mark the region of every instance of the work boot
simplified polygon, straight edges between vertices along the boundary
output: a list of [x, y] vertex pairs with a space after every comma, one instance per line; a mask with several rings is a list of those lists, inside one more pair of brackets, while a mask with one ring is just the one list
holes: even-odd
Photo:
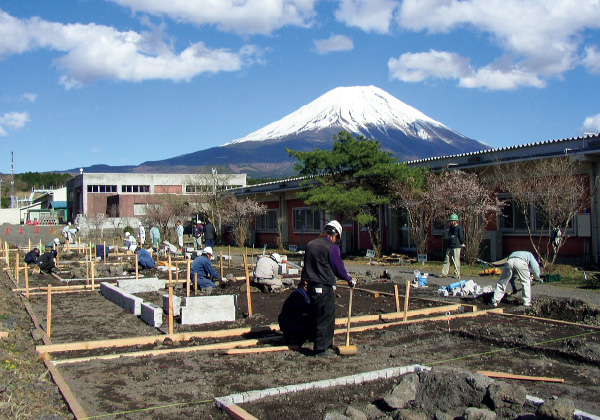
[[337, 355], [333, 349], [330, 348], [323, 351], [319, 351], [315, 352], [314, 356], [316, 357], [325, 358], [333, 358], [337, 357]]

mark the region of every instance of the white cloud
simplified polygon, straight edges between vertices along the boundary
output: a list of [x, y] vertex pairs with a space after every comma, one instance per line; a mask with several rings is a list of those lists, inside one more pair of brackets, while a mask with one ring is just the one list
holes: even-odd
[[332, 52], [347, 51], [351, 51], [354, 47], [352, 39], [350, 37], [343, 35], [331, 35], [330, 38], [321, 40], [314, 40], [314, 44], [316, 48], [318, 54], [326, 54]]
[[583, 124], [582, 131], [584, 133], [600, 133], [600, 114], [596, 114], [598, 115], [588, 117], [585, 119]]
[[260, 59], [260, 50], [251, 45], [242, 47], [238, 52], [225, 49], [210, 49], [200, 42], [191, 45], [179, 53], [174, 52], [170, 41], [160, 34], [162, 29], [139, 33], [132, 31], [120, 32], [113, 28], [101, 25], [63, 24], [44, 21], [37, 18], [19, 20], [0, 11], [0, 55], [18, 53], [40, 48], [61, 51], [67, 53], [55, 61], [56, 66], [65, 72], [59, 81], [67, 88], [78, 87], [102, 79], [109, 79], [136, 82], [154, 79], [164, 79], [176, 81], [188, 80], [202, 73], [215, 73], [223, 71], [236, 71]]
[[597, 46], [593, 45], [594, 46], [588, 46], [585, 50], [585, 54], [583, 60], [584, 65], [590, 73], [596, 74], [600, 74], [600, 53], [598, 50]]
[[431, 77], [443, 79], [459, 79], [465, 77], [471, 76], [472, 72], [469, 65], [469, 59], [454, 53], [431, 50], [426, 53], [408, 53], [404, 54], [397, 59], [391, 58], [388, 62], [388, 66], [391, 76], [398, 79], [409, 82], [419, 82]]
[[8, 134], [4, 128], [5, 127], [12, 130], [19, 130], [23, 128], [26, 124], [26, 123], [30, 121], [28, 113], [10, 112], [12, 113], [6, 113], [0, 117], [0, 135], [4, 136]]
[[25, 100], [32, 103], [35, 103], [36, 100], [38, 95], [37, 94], [26, 92], [28, 93], [24, 93], [21, 97]]
[[[403, 28], [415, 31], [426, 31], [430, 33], [448, 33], [455, 30], [468, 28], [490, 35], [493, 43], [504, 51], [502, 69], [493, 63], [474, 70], [474, 76], [466, 79], [458, 77], [460, 86], [496, 89], [514, 89], [524, 86], [543, 87], [548, 79], [561, 76], [566, 72], [583, 64], [591, 71], [596, 71], [599, 61], [590, 47], [585, 45], [582, 34], [585, 30], [600, 28], [600, 1], [558, 0], [548, 1], [534, 0], [404, 0], [398, 12], [398, 23]], [[588, 52], [583, 61], [579, 58], [584, 49]], [[438, 77], [434, 70], [430, 77]]]
[[201, 25], [209, 24], [216, 25], [218, 29], [241, 34], [269, 34], [278, 29], [289, 25], [305, 27], [310, 26], [315, 15], [314, 7], [316, 0], [175, 0], [110, 0], [120, 5], [131, 8], [132, 10], [150, 14], [156, 16], [167, 16], [174, 20]]
[[390, 25], [393, 20], [395, 11], [399, 7], [399, 2], [395, 0], [339, 0], [339, 6], [335, 13], [336, 19], [350, 26], [357, 27], [366, 32], [374, 32], [382, 34], [386, 34], [390, 32]]

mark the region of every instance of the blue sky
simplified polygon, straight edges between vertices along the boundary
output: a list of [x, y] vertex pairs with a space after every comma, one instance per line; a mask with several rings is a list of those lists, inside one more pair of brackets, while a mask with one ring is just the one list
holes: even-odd
[[600, 131], [600, 9], [599, 0], [111, 0], [0, 0], [0, 173], [11, 171], [11, 151], [15, 157], [15, 172], [60, 170], [95, 164], [124, 165], [172, 157], [223, 144], [242, 137], [290, 113], [337, 86], [374, 85], [463, 134], [494, 147], [500, 147], [579, 136], [584, 133]]

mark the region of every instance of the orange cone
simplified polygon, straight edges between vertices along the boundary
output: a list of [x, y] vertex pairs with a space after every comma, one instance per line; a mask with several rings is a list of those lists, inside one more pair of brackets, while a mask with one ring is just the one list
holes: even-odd
[[53, 233], [53, 227], [51, 224], [50, 229], [50, 233]]
[[38, 234], [39, 232], [38, 226], [36, 224], [35, 229], [35, 234]]
[[22, 226], [21, 225], [19, 234], [22, 234], [23, 232]]
[[6, 230], [6, 234], [9, 234], [9, 227], [7, 226]]

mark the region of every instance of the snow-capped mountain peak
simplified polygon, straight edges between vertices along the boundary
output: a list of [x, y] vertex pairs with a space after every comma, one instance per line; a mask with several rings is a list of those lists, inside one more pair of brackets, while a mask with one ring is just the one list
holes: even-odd
[[386, 133], [391, 130], [398, 130], [403, 132], [409, 137], [427, 140], [432, 137], [432, 131], [437, 128], [453, 131], [441, 123], [434, 120], [379, 88], [372, 86], [356, 86], [352, 87], [338, 87], [326, 93], [315, 100], [283, 118], [241, 138], [227, 143], [226, 145], [252, 141], [260, 141], [277, 139], [292, 135], [297, 135], [303, 132], [317, 132], [321, 130], [334, 128], [352, 133], [360, 133], [369, 138], [378, 138], [377, 132]]

